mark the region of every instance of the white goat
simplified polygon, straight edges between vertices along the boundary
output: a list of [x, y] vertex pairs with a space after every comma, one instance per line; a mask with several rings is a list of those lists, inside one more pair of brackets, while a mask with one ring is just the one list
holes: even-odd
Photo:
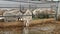
[[[29, 26], [29, 24], [32, 19], [32, 14], [30, 10], [28, 8], [27, 11], [22, 15], [27, 15], [29, 16], [24, 16], [22, 17], [24, 21], [24, 25]], [[30, 17], [30, 15], [31, 15], [31, 16]]]
[[33, 11], [33, 15], [35, 15], [35, 17], [39, 14], [43, 12], [43, 10], [41, 9], [36, 9]]
[[[3, 15], [4, 16], [13, 16], [22, 15], [22, 13], [18, 10], [14, 10], [10, 11], [6, 11]], [[5, 21], [14, 21], [18, 20], [17, 17], [5, 17]]]

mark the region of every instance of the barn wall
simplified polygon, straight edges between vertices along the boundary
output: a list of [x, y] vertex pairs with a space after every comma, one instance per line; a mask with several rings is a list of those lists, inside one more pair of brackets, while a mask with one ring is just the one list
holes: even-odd
[[[0, 1], [0, 8], [2, 8], [3, 7], [4, 8], [4, 7], [7, 8], [8, 6], [9, 8], [12, 7], [13, 9], [14, 7], [20, 7], [21, 6], [21, 7], [27, 7], [30, 8], [30, 7], [38, 7], [38, 8], [41, 8], [43, 7], [46, 8], [49, 7], [49, 8], [51, 7], [50, 3], [45, 3], [45, 4], [34, 4], [34, 3], [30, 3], [30, 5], [29, 5], [29, 3], [24, 3], [24, 2]], [[42, 3], [41, 1], [32, 1], [30, 0], [30, 2], [35, 2], [35, 3]], [[18, 1], [24, 1], [24, 0], [18, 0]], [[26, 2], [27, 0], [25, 0]], [[17, 1], [17, 0], [14, 0]], [[29, 6], [31, 6], [29, 7]], [[53, 3], [54, 4], [54, 3]], [[60, 4], [59, 4], [60, 5]], [[55, 8], [55, 7], [54, 7]]]

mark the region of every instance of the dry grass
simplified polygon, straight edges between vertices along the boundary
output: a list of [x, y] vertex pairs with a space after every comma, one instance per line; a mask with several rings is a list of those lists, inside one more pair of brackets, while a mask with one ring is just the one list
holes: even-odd
[[44, 19], [32, 20], [29, 26], [35, 25], [34, 26], [39, 24], [50, 23], [55, 23], [55, 19], [51, 18], [47, 19]]
[[23, 30], [23, 23], [20, 21], [16, 21], [18, 22], [0, 22], [0, 34], [7, 34], [5, 33], [10, 34], [22, 34]]
[[[29, 28], [30, 29], [30, 34], [60, 34], [60, 21], [56, 21], [54, 19], [50, 18], [50, 19], [44, 19], [44, 20], [40, 20], [39, 18], [38, 20], [34, 20], [33, 23], [31, 23]], [[51, 30], [40, 30], [41, 29], [37, 30], [37, 28], [44, 28], [45, 27], [45, 28], [48, 28], [51, 29]], [[34, 29], [36, 29], [34, 30]], [[53, 30], [51, 31], [51, 30]], [[36, 30], [36, 31], [35, 30]]]
[[15, 22], [0, 22], [0, 27], [14, 27], [19, 26], [23, 26], [23, 22], [19, 21]]
[[[48, 19], [46, 19], [42, 20], [44, 19], [32, 20], [31, 23], [30, 22], [29, 26], [30, 24], [29, 29], [30, 30], [29, 34], [60, 34], [60, 21], [56, 21], [52, 18]], [[15, 22], [14, 23], [12, 22], [8, 23], [10, 22], [3, 23], [5, 22], [0, 23], [0, 31], [10, 31], [17, 32], [14, 34], [20, 34], [24, 31], [22, 31], [24, 27], [22, 26], [24, 26], [23, 23], [24, 22], [19, 21]], [[42, 27], [49, 28], [51, 29], [49, 30], [42, 30], [38, 29], [37, 31], [37, 28], [44, 28]], [[57, 22], [57, 23], [56, 24], [56, 22]], [[20, 28], [20, 26], [21, 26], [21, 27]], [[35, 32], [35, 30], [36, 30], [36, 31]]]

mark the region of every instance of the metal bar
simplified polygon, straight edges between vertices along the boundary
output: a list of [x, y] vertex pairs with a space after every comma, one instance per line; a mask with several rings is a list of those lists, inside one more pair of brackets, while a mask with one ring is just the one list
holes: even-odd
[[56, 17], [55, 15], [57, 21], [58, 15], [58, 8], [59, 2], [56, 2], [56, 6], [57, 4], [56, 9]]
[[[21, 8], [19, 7], [0, 7], [1, 8]], [[36, 8], [50, 8], [52, 7], [37, 7]], [[35, 7], [33, 7], [29, 6], [32, 8], [35, 8]], [[29, 7], [24, 7], [24, 8], [28, 8]]]
[[19, 7], [0, 7], [1, 8], [21, 8]]
[[[14, 7], [0, 7], [1, 8], [20, 8], [21, 5], [20, 3], [20, 6]], [[50, 8], [52, 7], [48, 7], [45, 6], [43, 7], [40, 8]], [[32, 5], [31, 7], [33, 8]], [[39, 8], [38, 6], [37, 8]], [[30, 6], [30, 3], [29, 4]], [[6, 4], [5, 3], [5, 5], [6, 5]], [[26, 7], [25, 6], [25, 8], [26, 8]]]
[[[31, 15], [18, 15], [16, 16], [0, 16], [1, 17], [14, 17], [25, 16], [33, 16]], [[54, 14], [47, 14], [50, 15], [56, 15]]]

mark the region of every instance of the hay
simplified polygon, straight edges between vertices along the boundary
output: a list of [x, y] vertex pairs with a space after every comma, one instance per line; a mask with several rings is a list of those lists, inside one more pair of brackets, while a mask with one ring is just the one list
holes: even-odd
[[[46, 19], [42, 24], [42, 22], [37, 24], [37, 22], [35, 22], [32, 26], [31, 24], [29, 28], [30, 32], [28, 33], [33, 34], [60, 34], [60, 21], [56, 21], [54, 22], [53, 18], [52, 21], [50, 19]], [[47, 28], [51, 30], [44, 30], [43, 28]], [[37, 20], [36, 19], [36, 21], [37, 21]], [[41, 21], [41, 20], [40, 19], [40, 21]], [[57, 22], [57, 23], [56, 24], [56, 22]], [[34, 26], [33, 27], [33, 25], [34, 25]], [[41, 29], [42, 28], [42, 31]]]
[[49, 23], [55, 23], [55, 20], [52, 18], [48, 18], [50, 19], [44, 19], [32, 20], [30, 24], [28, 25], [31, 26], [40, 24]]
[[1, 22], [0, 25], [0, 34], [22, 34], [23, 30], [23, 22], [19, 21], [15, 22]]
[[59, 22], [60, 20], [60, 14], [57, 19]]
[[0, 27], [20, 27], [18, 26], [22, 27], [23, 26], [23, 22], [18, 21], [16, 22], [2, 22], [0, 23]]
[[[54, 19], [51, 18], [50, 19], [44, 19], [43, 23], [40, 19], [39, 20], [34, 20], [35, 22], [30, 24], [29, 30], [31, 31], [29, 32], [30, 34], [60, 34], [60, 21], [55, 21]], [[41, 28], [43, 29], [45, 27], [45, 28], [49, 28], [50, 30], [41, 30]], [[40, 29], [39, 28], [40, 28]], [[50, 28], [51, 28], [51, 29]]]

